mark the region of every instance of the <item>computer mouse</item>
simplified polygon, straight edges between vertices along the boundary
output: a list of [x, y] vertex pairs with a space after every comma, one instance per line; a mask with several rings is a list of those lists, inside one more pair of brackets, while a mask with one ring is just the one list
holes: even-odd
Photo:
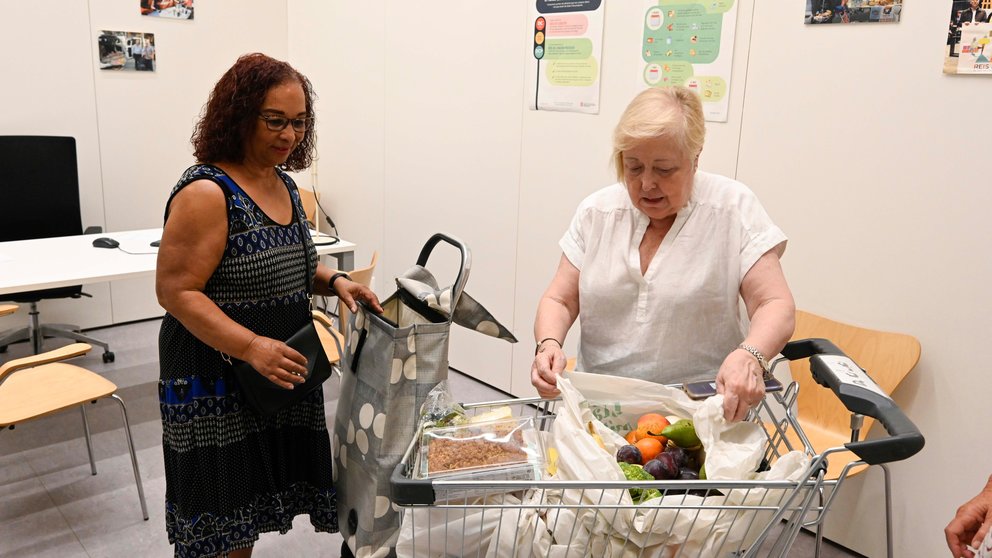
[[151, 247], [159, 247], [160, 245], [160, 240], [154, 240], [156, 241], [152, 241], [150, 244]]
[[94, 247], [107, 248], [111, 249], [119, 247], [119, 242], [112, 238], [106, 237], [101, 237], [94, 239], [92, 243]]

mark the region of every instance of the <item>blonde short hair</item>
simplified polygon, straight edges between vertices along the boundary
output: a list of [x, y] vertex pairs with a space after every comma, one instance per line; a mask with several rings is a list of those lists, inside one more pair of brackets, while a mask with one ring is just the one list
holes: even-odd
[[701, 102], [697, 94], [682, 86], [650, 88], [643, 91], [633, 99], [622, 114], [613, 134], [613, 151], [612, 156], [618, 181], [623, 181], [624, 172], [622, 152], [644, 140], [662, 137], [672, 137], [685, 156], [694, 159], [698, 156], [702, 149], [705, 137], [705, 123]]

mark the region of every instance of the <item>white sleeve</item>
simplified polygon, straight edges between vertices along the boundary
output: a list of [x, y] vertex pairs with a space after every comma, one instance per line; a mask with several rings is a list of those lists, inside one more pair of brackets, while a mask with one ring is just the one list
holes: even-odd
[[568, 229], [559, 242], [559, 244], [566, 258], [578, 269], [582, 269], [586, 245], [584, 233], [585, 218], [588, 214], [585, 201], [577, 209]]
[[742, 230], [740, 260], [741, 265], [740, 272], [742, 279], [760, 257], [777, 246], [783, 245], [782, 249], [784, 253], [787, 238], [783, 231], [773, 222], [754, 193], [748, 189], [743, 195], [739, 205]]

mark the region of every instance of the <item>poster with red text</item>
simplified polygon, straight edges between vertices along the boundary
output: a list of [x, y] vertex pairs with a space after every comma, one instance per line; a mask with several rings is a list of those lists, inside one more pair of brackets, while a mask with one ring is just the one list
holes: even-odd
[[547, 110], [598, 114], [599, 108], [601, 56], [604, 19], [603, 0], [535, 0], [530, 17], [532, 43], [528, 58], [528, 69], [525, 80], [529, 109], [534, 110]]

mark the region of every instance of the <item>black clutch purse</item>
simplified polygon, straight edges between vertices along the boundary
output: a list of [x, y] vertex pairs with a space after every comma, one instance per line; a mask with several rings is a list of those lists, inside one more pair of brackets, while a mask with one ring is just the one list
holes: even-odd
[[[273, 383], [258, 373], [249, 363], [241, 362], [232, 367], [240, 385], [245, 403], [258, 414], [265, 417], [271, 417], [280, 411], [304, 399], [330, 377], [332, 369], [317, 333], [313, 319], [309, 319], [305, 324], [284, 342], [303, 355], [307, 361], [307, 375], [304, 383], [294, 385], [294, 389], [285, 389]], [[304, 243], [305, 260], [307, 268], [306, 285], [308, 297], [312, 299], [311, 285], [310, 258]], [[300, 219], [299, 224], [304, 234], [304, 238], [309, 238], [305, 224]]]
[[331, 367], [317, 333], [313, 320], [311, 320], [287, 340], [286, 344], [301, 353], [307, 360], [307, 377], [304, 383], [295, 385], [291, 390], [280, 387], [258, 373], [252, 366], [245, 362], [235, 365], [233, 369], [239, 381], [246, 404], [258, 414], [267, 417], [273, 416], [280, 411], [304, 399], [331, 376]]

